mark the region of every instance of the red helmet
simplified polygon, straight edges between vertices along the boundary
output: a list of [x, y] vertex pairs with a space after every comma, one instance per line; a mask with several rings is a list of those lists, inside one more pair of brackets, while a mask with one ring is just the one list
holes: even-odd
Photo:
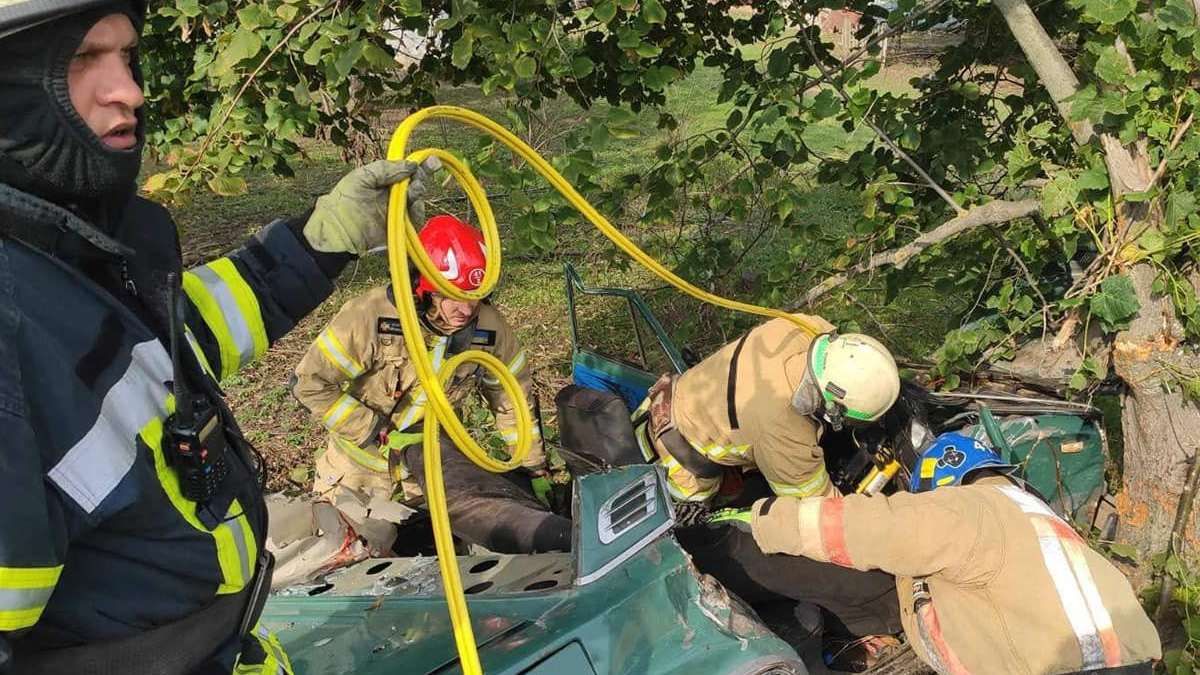
[[[487, 262], [486, 249], [482, 232], [450, 215], [438, 215], [428, 220], [419, 233], [419, 238], [434, 264], [454, 286], [468, 291], [477, 289], [483, 281]], [[422, 275], [414, 291], [419, 298], [436, 291], [435, 286]]]

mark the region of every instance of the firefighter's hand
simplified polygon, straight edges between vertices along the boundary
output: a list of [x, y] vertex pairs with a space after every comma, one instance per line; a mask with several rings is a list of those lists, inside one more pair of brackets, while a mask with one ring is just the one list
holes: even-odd
[[535, 496], [540, 502], [548, 508], [551, 508], [552, 504], [551, 500], [553, 493], [553, 489], [548, 472], [544, 469], [532, 473], [531, 486]]
[[739, 509], [731, 508], [729, 509], [724, 509], [713, 512], [705, 521], [706, 525], [713, 528], [717, 528], [730, 526], [751, 534], [752, 508]]
[[441, 166], [436, 158], [429, 158], [419, 165], [405, 161], [380, 160], [355, 169], [342, 178], [329, 193], [318, 199], [312, 214], [304, 229], [304, 235], [315, 250], [332, 253], [343, 252], [363, 255], [372, 249], [386, 244], [387, 220], [389, 196], [392, 185], [411, 178], [407, 192], [409, 219], [419, 227], [424, 221], [423, 197], [432, 173]]

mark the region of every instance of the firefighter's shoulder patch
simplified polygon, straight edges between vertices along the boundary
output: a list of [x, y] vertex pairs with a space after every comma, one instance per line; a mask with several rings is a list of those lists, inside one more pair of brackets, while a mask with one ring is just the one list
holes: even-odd
[[497, 331], [477, 328], [474, 333], [471, 343], [472, 345], [485, 346], [495, 346], [497, 338]]
[[402, 326], [398, 318], [382, 317], [377, 317], [377, 333], [380, 335], [403, 335]]

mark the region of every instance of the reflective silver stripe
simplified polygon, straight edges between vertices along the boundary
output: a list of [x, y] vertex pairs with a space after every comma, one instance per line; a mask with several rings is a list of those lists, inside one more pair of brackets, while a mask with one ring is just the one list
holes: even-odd
[[164, 383], [172, 378], [172, 366], [167, 352], [156, 339], [134, 345], [129, 368], [105, 395], [99, 415], [92, 427], [48, 473], [49, 478], [86, 512], [91, 514], [117, 486], [134, 464], [137, 454], [136, 439], [142, 428], [155, 417], [166, 417], [165, 403], [168, 392]]
[[332, 431], [336, 431], [341, 425], [351, 412], [360, 406], [359, 402], [348, 394], [343, 394], [336, 400], [334, 404], [324, 415], [324, 424], [326, 428]]
[[[507, 443], [515, 443], [518, 439], [518, 430], [514, 429], [508, 429], [510, 430], [505, 430], [500, 433], [502, 439]], [[533, 424], [530, 429], [532, 438], [536, 440], [540, 438], [541, 436], [540, 430], [536, 424]]]
[[768, 483], [774, 493], [780, 496], [807, 497], [824, 493], [829, 483], [828, 473], [823, 469], [819, 471], [803, 483], [796, 485], [791, 485], [769, 481]]
[[318, 346], [326, 357], [332, 361], [335, 366], [350, 378], [356, 378], [363, 373], [363, 368], [343, 350], [340, 343], [332, 333], [330, 329], [325, 329], [318, 338]]
[[245, 533], [241, 517], [237, 517], [227, 521], [224, 525], [228, 527], [232, 534], [241, 565], [243, 582], [250, 585], [252, 579], [251, 565], [249, 553], [246, 547]]
[[237, 303], [226, 283], [213, 271], [206, 266], [200, 266], [189, 271], [202, 281], [206, 289], [217, 303], [224, 318], [230, 334], [234, 341], [239, 354], [240, 365], [244, 366], [254, 360], [255, 350], [254, 341], [240, 307]]
[[998, 488], [1027, 514], [1037, 536], [1044, 563], [1054, 585], [1062, 607], [1075, 635], [1080, 651], [1083, 668], [1089, 670], [1120, 664], [1120, 645], [1114, 633], [1111, 617], [1104, 604], [1081, 549], [1082, 543], [1073, 538], [1062, 537], [1055, 527], [1070, 528], [1038, 499], [1014, 486], [1005, 486]]
[[187, 340], [205, 373], [212, 377], [216, 378], [206, 355], [196, 339], [191, 329], [185, 325], [185, 336]]
[[522, 349], [514, 358], [508, 367], [510, 372], [515, 375], [519, 374], [524, 368], [527, 362], [527, 350]]
[[54, 590], [54, 586], [40, 588], [0, 588], [0, 612], [39, 609], [45, 607]]

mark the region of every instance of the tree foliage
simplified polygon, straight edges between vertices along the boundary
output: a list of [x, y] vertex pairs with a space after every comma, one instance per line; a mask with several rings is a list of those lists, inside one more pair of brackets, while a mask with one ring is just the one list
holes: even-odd
[[[436, 103], [446, 85], [477, 85], [484, 95], [512, 97], [512, 125], [529, 127], [548, 100], [567, 97], [583, 108], [613, 106], [608, 116], [570, 130], [569, 151], [555, 158], [556, 166], [612, 212], [678, 244], [677, 232], [691, 232], [675, 261], [683, 274], [720, 290], [737, 290], [769, 305], [796, 304], [809, 284], [904, 243], [973, 208], [997, 200], [1040, 199], [1036, 217], [986, 224], [934, 245], [909, 264], [872, 271], [889, 299], [913, 284], [931, 284], [940, 292], [979, 297], [972, 322], [949, 336], [937, 355], [943, 375], [951, 376], [1012, 352], [1018, 340], [1070, 321], [1117, 331], [1137, 312], [1138, 300], [1123, 270], [1147, 262], [1160, 270], [1156, 289], [1171, 296], [1189, 338], [1200, 336], [1200, 310], [1189, 278], [1195, 267], [1200, 138], [1190, 127], [1200, 96], [1195, 87], [1200, 41], [1195, 10], [1189, 0], [1055, 0], [1037, 5], [1036, 14], [1079, 78], [1077, 92], [1065, 103], [1053, 100], [991, 3], [901, 0], [891, 12], [865, 0], [847, 3], [863, 13], [860, 36], [911, 32], [948, 22], [963, 40], [938, 56], [935, 69], [902, 92], [879, 85], [878, 39], [849, 61], [835, 58], [810, 21], [824, 2], [758, 2], [748, 12], [725, 0], [600, 0], [588, 4], [547, 0], [398, 0], [382, 3], [310, 0], [176, 1], [155, 6], [145, 47], [153, 113], [150, 144], [171, 169], [148, 179], [147, 189], [171, 192], [201, 183], [222, 194], [246, 190], [242, 176], [250, 166], [287, 174], [306, 137], [324, 135], [343, 147], [381, 111]], [[664, 108], [675, 84], [702, 65], [722, 73], [714, 102], [729, 109], [724, 125], [674, 134], [657, 150], [653, 165], [601, 185], [594, 179], [599, 149], [634, 132], [635, 120], [651, 115], [660, 129], [678, 132], [678, 121]], [[835, 255], [813, 258], [808, 242], [829, 237], [798, 216], [812, 181], [843, 186], [858, 194], [861, 215]], [[524, 246], [546, 252], [555, 246], [553, 224], [572, 218], [556, 198], [519, 194], [515, 227]], [[1114, 190], [1102, 135], [1138, 150], [1156, 178], [1145, 191]], [[535, 182], [528, 173], [514, 172], [486, 142], [471, 159], [494, 186], [518, 193]], [[428, 36], [427, 52], [403, 66], [396, 61], [398, 34]], [[746, 251], [765, 235], [773, 244], [754, 253], [751, 284], [745, 284]], [[1105, 373], [1093, 360], [1072, 382], [1079, 387]], [[1095, 131], [1082, 145], [1074, 132], [1081, 123]]]

